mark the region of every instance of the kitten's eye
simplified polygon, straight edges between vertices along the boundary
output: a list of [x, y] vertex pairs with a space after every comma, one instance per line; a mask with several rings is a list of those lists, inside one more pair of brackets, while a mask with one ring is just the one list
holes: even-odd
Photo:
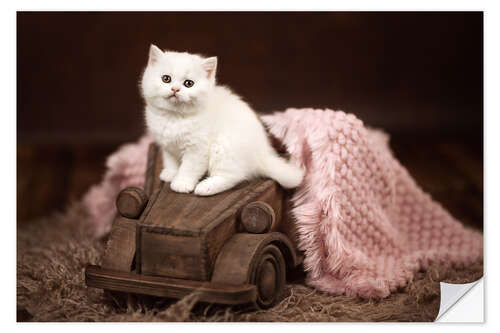
[[192, 87], [194, 85], [194, 81], [190, 80], [185, 80], [184, 82], [184, 86], [188, 88]]
[[165, 83], [170, 83], [171, 81], [171, 77], [168, 75], [163, 75], [162, 77], [162, 81]]

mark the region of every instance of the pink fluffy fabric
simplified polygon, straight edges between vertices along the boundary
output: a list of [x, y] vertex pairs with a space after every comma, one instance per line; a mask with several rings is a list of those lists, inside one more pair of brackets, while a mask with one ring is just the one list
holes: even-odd
[[[307, 169], [304, 181], [292, 197], [293, 206], [292, 211], [298, 227], [299, 248], [305, 253], [304, 266], [307, 273], [306, 283], [322, 291], [338, 294], [355, 295], [365, 298], [381, 298], [406, 285], [415, 272], [432, 264], [460, 267], [482, 260], [483, 246], [482, 236], [479, 232], [467, 229], [420, 188], [406, 170], [394, 157], [388, 145], [388, 136], [382, 132], [365, 128], [362, 122], [353, 115], [339, 111], [304, 109], [290, 109], [262, 117], [270, 132], [285, 145], [293, 162]], [[93, 187], [85, 197], [84, 201], [92, 218], [97, 235], [102, 235], [109, 231], [115, 213], [114, 200], [119, 190], [126, 186], [143, 186], [147, 148], [151, 140], [147, 136], [140, 139], [137, 143], [124, 146], [107, 160], [109, 169], [100, 185]]]
[[385, 297], [398, 288], [405, 286], [417, 270], [426, 268], [431, 264], [463, 266], [482, 259], [483, 248], [482, 235], [478, 232], [466, 229], [417, 185], [407, 171], [394, 157], [388, 145], [388, 136], [381, 132], [367, 129], [354, 115], [338, 111], [289, 109], [285, 112], [262, 117], [271, 133], [283, 142], [294, 160], [305, 167], [307, 171], [304, 181], [292, 198], [294, 205], [292, 212], [298, 223], [300, 248], [305, 254], [304, 266], [307, 273], [307, 283], [320, 290], [337, 294], [356, 295], [367, 298], [378, 298]]

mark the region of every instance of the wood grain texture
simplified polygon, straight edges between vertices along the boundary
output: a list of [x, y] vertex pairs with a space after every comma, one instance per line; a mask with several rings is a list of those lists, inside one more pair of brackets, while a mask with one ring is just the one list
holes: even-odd
[[147, 196], [151, 196], [155, 188], [157, 168], [161, 167], [157, 164], [158, 155], [162, 155], [160, 154], [158, 146], [152, 143], [148, 147], [147, 163], [145, 177], [145, 181], [144, 190]]
[[154, 210], [150, 211], [148, 215], [141, 221], [141, 225], [150, 230], [157, 229], [167, 232], [197, 235], [200, 233], [208, 232], [213, 228], [227, 219], [232, 217], [247, 203], [259, 197], [269, 190], [272, 190], [276, 185], [273, 180], [258, 179], [250, 182], [244, 182], [232, 189], [212, 196], [202, 197], [191, 194], [178, 193], [171, 190], [169, 184], [162, 187], [157, 200], [160, 204], [156, 205]]
[[268, 204], [259, 200], [254, 202], [250, 203], [243, 208], [241, 214], [241, 224], [245, 231], [252, 233], [267, 233], [276, 222], [276, 217], [273, 208]]
[[225, 244], [216, 261], [212, 278], [212, 283], [231, 285], [238, 285], [248, 283], [253, 284], [257, 286], [257, 297], [256, 304], [262, 308], [267, 308], [279, 301], [285, 284], [287, 268], [291, 269], [295, 268], [298, 262], [293, 245], [286, 236], [281, 233], [275, 232], [264, 234], [256, 234], [240, 233], [236, 234]]
[[155, 204], [158, 198], [160, 191], [164, 184], [164, 182], [160, 182], [159, 186], [159, 190], [154, 191], [149, 200], [139, 220], [139, 222], [136, 226], [136, 239], [134, 245], [136, 250], [136, 254], [135, 258], [136, 262], [136, 269], [137, 273], [141, 273], [141, 261], [143, 256], [141, 254], [141, 245], [140, 247], [141, 239], [141, 221], [143, 221], [149, 213]]
[[252, 277], [255, 272], [256, 266], [260, 258], [261, 253], [266, 246], [271, 244], [279, 248], [285, 259], [288, 268], [294, 268], [298, 263], [295, 249], [289, 239], [281, 233], [277, 232], [263, 234], [254, 234], [240, 233], [236, 234], [225, 244], [216, 261], [212, 277], [212, 282], [219, 283], [237, 285], [252, 282]]
[[[272, 180], [258, 179], [251, 182], [245, 182], [228, 191], [209, 197], [200, 197], [193, 194], [185, 194], [174, 192], [170, 189], [169, 184], [164, 184], [156, 193], [154, 200], [150, 200], [150, 204], [141, 218], [137, 235], [139, 271], [151, 274], [163, 274], [187, 277], [198, 280], [209, 280], [214, 261], [221, 248], [230, 237], [236, 233], [241, 209], [248, 203], [258, 200], [266, 200], [270, 205], [281, 206], [281, 199], [277, 184]], [[189, 241], [175, 249], [166, 245], [161, 247], [162, 241], [155, 242], [156, 247], [152, 247], [146, 244], [146, 239], [153, 238], [148, 234], [158, 234], [154, 238], [159, 240], [163, 237], [165, 243], [169, 235], [190, 238], [194, 241]], [[154, 269], [173, 256], [192, 258], [186, 261], [198, 267], [181, 266], [177, 264], [176, 268]], [[190, 251], [199, 241], [199, 260], [194, 260]], [[146, 271], [142, 270], [147, 267]]]
[[256, 302], [259, 307], [266, 309], [274, 305], [280, 301], [282, 297], [283, 291], [286, 281], [286, 267], [285, 260], [281, 251], [278, 247], [272, 244], [269, 244], [264, 247], [259, 255], [258, 260], [252, 272], [251, 282], [257, 286], [257, 298]]
[[129, 187], [122, 190], [118, 195], [116, 201], [116, 206], [119, 213], [124, 217], [131, 219], [135, 219], [139, 218], [146, 205], [148, 200], [147, 196], [142, 189], [135, 187]]
[[129, 219], [122, 217], [117, 217], [114, 222], [108, 239], [105, 252], [102, 261], [102, 267], [104, 268], [125, 271], [131, 271], [136, 250], [136, 246], [135, 242], [136, 238], [136, 230], [137, 220]]
[[230, 304], [243, 304], [254, 302], [257, 296], [255, 285], [246, 284], [237, 286], [172, 278], [142, 275], [131, 272], [125, 272], [99, 268], [101, 267], [89, 265], [85, 271], [85, 281], [88, 286], [107, 290], [149, 295], [161, 297], [181, 298], [194, 292], [198, 294], [200, 301]]
[[140, 231], [142, 232], [139, 245], [142, 255], [140, 274], [165, 276], [169, 277], [196, 280], [204, 280], [203, 261], [202, 239], [197, 237], [174, 235], [159, 233]]
[[148, 148], [147, 167], [145, 175], [145, 192], [149, 197], [157, 190], [158, 190], [162, 182], [159, 176], [163, 168], [163, 159], [162, 155], [161, 150], [155, 143], [151, 143]]

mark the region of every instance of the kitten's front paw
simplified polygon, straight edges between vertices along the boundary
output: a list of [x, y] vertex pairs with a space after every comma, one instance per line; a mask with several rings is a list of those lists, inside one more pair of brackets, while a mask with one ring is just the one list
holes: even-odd
[[193, 181], [189, 179], [176, 177], [171, 181], [170, 187], [173, 191], [181, 193], [188, 193], [192, 192], [195, 187], [197, 181]]
[[230, 184], [226, 184], [217, 177], [209, 177], [200, 182], [196, 187], [194, 191], [195, 194], [201, 196], [210, 196], [221, 192], [231, 187]]
[[209, 183], [202, 181], [196, 187], [194, 193], [199, 196], [209, 196], [215, 194], [213, 189], [210, 183]]
[[167, 182], [171, 182], [174, 178], [177, 172], [176, 170], [170, 170], [165, 168], [165, 169], [162, 170], [159, 177], [162, 181]]

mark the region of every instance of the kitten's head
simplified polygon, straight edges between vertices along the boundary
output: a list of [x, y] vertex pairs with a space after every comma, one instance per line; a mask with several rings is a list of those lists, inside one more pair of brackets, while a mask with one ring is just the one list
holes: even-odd
[[215, 84], [215, 75], [217, 63], [217, 57], [203, 58], [197, 55], [168, 51], [164, 52], [154, 45], [151, 45], [149, 55], [148, 64], [143, 75], [141, 85], [143, 96], [147, 102], [157, 108], [177, 112], [194, 112], [203, 101]]

